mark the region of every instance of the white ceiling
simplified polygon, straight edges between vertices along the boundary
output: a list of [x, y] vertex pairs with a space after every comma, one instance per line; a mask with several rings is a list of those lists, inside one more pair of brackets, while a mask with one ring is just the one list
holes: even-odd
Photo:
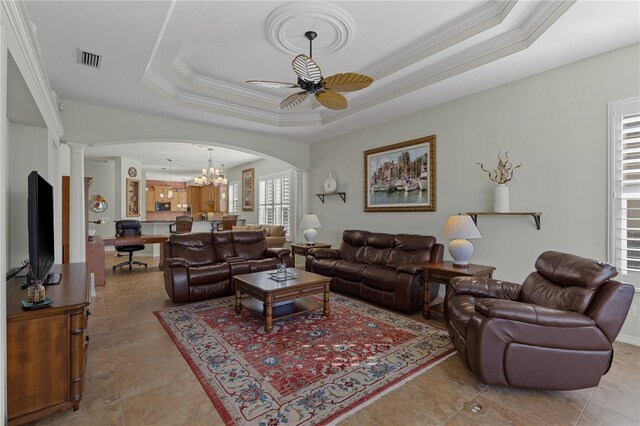
[[[390, 1], [282, 2], [262, 1], [92, 2], [27, 2], [28, 15], [38, 28], [37, 37], [51, 84], [62, 98], [197, 122], [253, 131], [310, 143], [385, 121], [594, 55], [640, 41], [640, 2], [636, 1], [493, 1]], [[326, 76], [340, 72], [354, 71], [371, 75], [376, 80], [369, 88], [347, 95], [350, 106], [344, 111], [327, 110], [312, 101], [282, 113], [277, 106], [292, 90], [269, 90], [246, 85], [248, 79], [296, 81], [290, 64], [296, 52], [306, 53], [308, 44], [302, 33], [313, 29], [319, 34], [314, 44], [314, 57]], [[103, 55], [103, 66], [97, 71], [76, 64], [77, 48]]]
[[[205, 146], [182, 143], [160, 142], [141, 142], [143, 143], [127, 144], [125, 151], [122, 144], [94, 147], [90, 147], [85, 150], [85, 157], [89, 159], [105, 159], [122, 156], [124, 151], [127, 157], [141, 162], [143, 171], [148, 179], [156, 179], [169, 180], [169, 159], [171, 159], [171, 177], [173, 181], [191, 180], [208, 166], [209, 152]], [[258, 156], [230, 149], [215, 147], [212, 154], [214, 168], [220, 168], [222, 164], [226, 170], [261, 159]]]

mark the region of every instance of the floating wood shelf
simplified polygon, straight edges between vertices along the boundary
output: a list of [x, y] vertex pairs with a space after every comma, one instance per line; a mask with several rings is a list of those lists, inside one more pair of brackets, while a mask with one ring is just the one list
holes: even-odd
[[325, 197], [325, 196], [338, 195], [342, 198], [343, 202], [346, 203], [346, 192], [336, 192], [332, 193], [319, 193], [315, 194], [321, 201], [324, 205]]
[[537, 230], [540, 230], [541, 224], [541, 218], [542, 212], [512, 212], [508, 213], [494, 212], [466, 212], [472, 219], [477, 227], [477, 216], [485, 215], [488, 216], [532, 216], [535, 222]]

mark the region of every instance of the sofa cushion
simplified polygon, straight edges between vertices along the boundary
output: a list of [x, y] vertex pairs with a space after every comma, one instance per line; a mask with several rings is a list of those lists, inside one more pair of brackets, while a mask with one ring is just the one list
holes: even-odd
[[366, 264], [354, 262], [343, 260], [339, 260], [336, 264], [334, 268], [335, 272], [335, 276], [348, 280], [353, 281], [360, 281], [361, 278], [360, 275]]
[[522, 286], [520, 293], [519, 301], [534, 304], [551, 308], [583, 313], [587, 310], [596, 292], [596, 288], [586, 288], [577, 286], [567, 287], [561, 287], [548, 280], [537, 272], [532, 272], [525, 280]]
[[235, 255], [248, 260], [256, 260], [264, 258], [264, 253], [267, 247], [264, 234], [260, 231], [237, 231], [232, 233]]
[[226, 263], [220, 263], [216, 264], [188, 268], [189, 278], [189, 285], [200, 285], [216, 283], [221, 281], [228, 280], [230, 276], [230, 266]]
[[284, 226], [274, 225], [275, 226], [270, 226], [266, 228], [270, 231], [269, 232], [267, 236], [277, 237], [282, 236], [285, 234], [285, 230]]
[[343, 240], [341, 244], [340, 251], [342, 259], [357, 262], [362, 262], [364, 250], [366, 246], [370, 233], [369, 231], [347, 230], [343, 232]]
[[218, 260], [213, 248], [211, 233], [191, 233], [189, 234], [173, 234], [168, 238], [171, 245], [171, 254], [166, 257], [182, 258], [186, 259], [191, 265], [196, 266], [204, 265], [214, 263]]
[[227, 232], [215, 232], [211, 234], [212, 236], [213, 245], [217, 258], [223, 261], [229, 258], [233, 257], [237, 257], [234, 249], [233, 240], [231, 232], [225, 231]]
[[361, 271], [361, 276], [363, 284], [376, 289], [380, 290], [393, 292], [396, 288], [397, 274], [396, 270], [385, 266], [373, 265], [368, 265]]
[[381, 233], [370, 233], [365, 249], [364, 247], [362, 262], [375, 265], [385, 265], [388, 256], [394, 244], [394, 235]]
[[616, 268], [612, 265], [594, 260], [564, 253], [548, 251], [541, 254], [536, 261], [535, 266], [537, 272], [545, 278], [555, 284], [562, 287], [580, 286], [586, 288], [597, 288], [618, 274]]
[[404, 234], [399, 234], [395, 236], [393, 249], [390, 252], [386, 260], [386, 265], [392, 268], [396, 268], [402, 265], [409, 264], [416, 264], [429, 263], [431, 256], [431, 251], [436, 243], [436, 239], [432, 236], [427, 236]]

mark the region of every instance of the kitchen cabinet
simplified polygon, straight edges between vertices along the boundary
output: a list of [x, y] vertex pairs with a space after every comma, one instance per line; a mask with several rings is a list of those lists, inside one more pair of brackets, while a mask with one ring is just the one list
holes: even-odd
[[146, 194], [146, 211], [155, 211], [155, 203], [156, 191], [152, 189], [147, 189]]
[[187, 195], [187, 204], [190, 204], [192, 208], [192, 213], [194, 214], [203, 210], [201, 205], [200, 198], [201, 188], [196, 186], [189, 186], [186, 191]]
[[167, 202], [166, 198], [167, 194], [169, 188], [165, 186], [155, 186], [154, 191], [155, 194], [154, 198], [155, 202]]

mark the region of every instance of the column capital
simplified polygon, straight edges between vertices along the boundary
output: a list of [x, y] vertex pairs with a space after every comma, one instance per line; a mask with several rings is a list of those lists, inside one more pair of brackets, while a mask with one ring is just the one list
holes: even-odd
[[86, 144], [74, 142], [64, 141], [65, 144], [69, 146], [70, 150], [73, 152], [83, 152], [84, 150], [88, 145]]

